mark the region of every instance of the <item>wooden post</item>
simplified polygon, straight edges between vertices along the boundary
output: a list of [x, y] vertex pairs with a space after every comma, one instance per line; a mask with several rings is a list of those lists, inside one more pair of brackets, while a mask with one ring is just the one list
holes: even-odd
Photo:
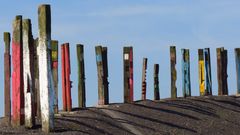
[[146, 78], [147, 62], [147, 58], [143, 58], [143, 62], [142, 73], [142, 100], [146, 100], [146, 89], [147, 85]]
[[108, 98], [109, 100], [108, 95], [108, 88], [107, 73], [108, 75], [107, 66], [107, 48], [101, 46], [97, 46], [95, 47], [96, 55], [96, 60], [98, 75], [98, 100], [99, 98], [98, 103], [100, 105], [105, 105], [109, 103]]
[[240, 48], [235, 48], [235, 58], [236, 68], [236, 72], [237, 86], [237, 95], [240, 95]]
[[12, 79], [12, 112], [13, 110], [12, 125], [15, 126], [19, 126], [24, 124], [24, 100], [23, 81], [23, 69], [22, 42], [22, 16], [16, 16], [16, 17], [13, 23], [13, 28], [12, 47], [12, 62], [13, 66]]
[[205, 94], [205, 78], [204, 74], [205, 76], [204, 69], [205, 71], [204, 64], [204, 60], [203, 49], [198, 49], [198, 63], [199, 77], [199, 86], [200, 96], [204, 96]]
[[33, 40], [31, 24], [31, 20], [29, 19], [24, 19], [22, 23], [22, 25], [23, 31], [22, 29], [23, 35], [23, 68], [24, 86], [24, 96], [25, 102], [24, 100], [25, 106], [25, 127], [30, 128], [32, 128], [35, 124], [35, 117], [34, 94], [34, 83], [33, 56], [34, 51], [33, 48]]
[[190, 73], [190, 65], [189, 56], [190, 58], [189, 53], [189, 49], [184, 49], [180, 50], [182, 51], [182, 84], [183, 96], [186, 97], [190, 97], [191, 95], [191, 88]]
[[228, 91], [227, 76], [228, 78], [227, 71], [227, 50], [226, 50], [222, 47], [223, 48], [219, 48], [215, 49], [217, 50], [217, 71], [218, 75], [217, 73], [218, 81], [218, 95], [228, 95]]
[[65, 59], [65, 45], [63, 45], [65, 44], [61, 45], [61, 57], [62, 63], [61, 61], [62, 65], [62, 69], [61, 67], [62, 71], [62, 97], [63, 107], [63, 111], [67, 111], [67, 104], [66, 89], [66, 79], [65, 66], [65, 62], [66, 64]]
[[34, 41], [34, 57], [33, 55], [34, 59], [34, 79], [35, 85], [34, 83], [35, 101], [35, 117], [36, 115], [38, 119], [41, 120], [41, 114], [40, 99], [40, 95], [39, 80], [39, 61], [37, 49], [38, 47], [38, 39], [37, 37]]
[[132, 103], [133, 101], [133, 47], [124, 47], [123, 50], [123, 61], [124, 65], [123, 63], [124, 80], [124, 103]]
[[9, 126], [11, 123], [11, 99], [10, 95], [11, 91], [10, 92], [11, 70], [11, 63], [10, 46], [10, 39], [11, 41], [10, 33], [8, 32], [4, 32], [5, 51], [4, 54], [4, 117], [6, 117], [6, 121], [8, 124]]
[[67, 106], [67, 110], [69, 113], [72, 109], [72, 105], [71, 92], [71, 84], [70, 75], [71, 71], [70, 62], [70, 54], [69, 47], [69, 43], [66, 43], [65, 46], [65, 74], [66, 78], [65, 76], [66, 80], [66, 90]]
[[54, 89], [51, 66], [51, 55], [50, 57], [51, 49], [51, 16], [50, 5], [40, 5], [38, 8], [38, 18], [39, 38], [39, 44], [37, 50], [39, 58], [39, 78], [40, 94], [41, 114], [42, 126], [42, 130], [47, 133], [54, 130]]
[[170, 46], [170, 59], [171, 75], [171, 98], [177, 98], [177, 89], [176, 85], [177, 75], [176, 66], [175, 68], [176, 64], [176, 47], [174, 46]]
[[159, 74], [159, 64], [154, 64], [154, 100], [160, 100], [159, 85], [159, 76], [158, 78]]
[[206, 77], [206, 84], [205, 95], [212, 95], [212, 85], [211, 70], [211, 65], [210, 52], [210, 48], [205, 48], [204, 51], [205, 65], [206, 75], [205, 79]]
[[51, 43], [51, 50], [52, 48], [51, 52], [52, 60], [51, 58], [52, 62], [52, 70], [54, 85], [54, 91], [55, 89], [54, 93], [55, 91], [54, 96], [55, 94], [54, 101], [54, 112], [57, 113], [58, 113], [58, 41], [56, 40], [52, 40]]
[[78, 69], [78, 102], [79, 108], [83, 108], [86, 107], [86, 99], [85, 84], [85, 74], [84, 59], [84, 46], [80, 44], [77, 44], [77, 53]]
[[104, 76], [103, 80], [104, 90], [104, 104], [109, 104], [109, 94], [108, 83], [109, 85], [108, 78], [108, 62], [107, 51], [107, 47], [102, 47], [102, 51], [103, 63], [103, 70]]

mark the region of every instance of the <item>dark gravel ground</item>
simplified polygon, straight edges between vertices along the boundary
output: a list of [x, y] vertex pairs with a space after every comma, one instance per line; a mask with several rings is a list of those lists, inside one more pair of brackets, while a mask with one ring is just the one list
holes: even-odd
[[[153, 101], [149, 100], [143, 101], [137, 101], [133, 104], [110, 104], [109, 106], [99, 107], [92, 107], [81, 110], [77, 109], [70, 113], [61, 113], [55, 116], [55, 132], [50, 134], [84, 134], [98, 135], [102, 134], [119, 135], [130, 135], [134, 134], [145, 135], [172, 134], [209, 134], [236, 135], [240, 134], [240, 97], [230, 96], [213, 96], [211, 97], [202, 97], [180, 98], [173, 100], [167, 99], [160, 101]], [[5, 125], [3, 117], [0, 120], [0, 134], [44, 134], [41, 130], [41, 126], [37, 125], [34, 129], [27, 129], [23, 126], [18, 128], [13, 128]]]

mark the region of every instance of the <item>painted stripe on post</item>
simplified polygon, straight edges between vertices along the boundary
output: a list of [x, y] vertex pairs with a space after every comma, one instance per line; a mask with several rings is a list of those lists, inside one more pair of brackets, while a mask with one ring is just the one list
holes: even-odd
[[204, 69], [205, 71], [204, 64], [204, 60], [203, 49], [198, 49], [198, 63], [199, 77], [199, 86], [200, 96], [204, 96], [205, 94], [205, 78]]
[[34, 83], [33, 70], [33, 39], [31, 29], [31, 23], [30, 19], [24, 19], [22, 23], [23, 31], [23, 72], [24, 82], [24, 86], [25, 112], [25, 127], [30, 128], [31, 128], [35, 125], [34, 100], [34, 91], [33, 87]]
[[205, 82], [206, 86], [205, 91], [205, 95], [212, 95], [212, 85], [211, 70], [211, 65], [210, 52], [210, 48], [205, 48], [204, 51], [205, 67], [206, 75], [205, 80], [206, 78], [206, 84]]
[[105, 106], [107, 104], [109, 104], [109, 92], [108, 83], [109, 85], [108, 78], [108, 62], [107, 51], [107, 47], [102, 47], [102, 51], [103, 63], [103, 76], [104, 74], [103, 78], [104, 92], [104, 102]]
[[62, 65], [62, 68], [61, 66], [62, 72], [62, 97], [63, 107], [63, 111], [67, 111], [67, 104], [66, 89], [66, 82], [65, 67], [65, 45], [63, 45], [65, 44], [61, 45], [61, 57], [62, 63], [61, 61]]
[[52, 75], [51, 64], [51, 58], [50, 54], [51, 46], [51, 16], [50, 5], [40, 5], [38, 8], [38, 18], [39, 38], [38, 52], [39, 60], [39, 76], [40, 96], [41, 112], [42, 126], [42, 130], [47, 133], [54, 130], [54, 88]]
[[189, 54], [189, 49], [183, 49], [181, 50], [182, 54], [182, 78], [183, 76], [182, 80], [182, 84], [183, 96], [186, 97], [192, 96], [191, 95], [191, 88], [190, 73], [190, 69]]
[[4, 41], [5, 45], [4, 60], [4, 115], [7, 119], [7, 122], [9, 126], [11, 123], [11, 98], [10, 93], [11, 93], [10, 89], [11, 73], [11, 63], [10, 46], [10, 39], [11, 41], [10, 33], [8, 32], [4, 32]]
[[13, 110], [12, 125], [15, 126], [19, 126], [24, 124], [24, 100], [23, 81], [23, 70], [22, 51], [22, 16], [16, 16], [16, 17], [13, 23], [13, 28], [12, 47], [12, 54], [13, 52], [12, 59], [13, 68], [12, 77], [12, 112]]
[[58, 41], [56, 40], [52, 40], [51, 43], [51, 49], [53, 50], [51, 50], [52, 70], [54, 85], [54, 91], [55, 89], [54, 93], [55, 91], [54, 96], [55, 94], [54, 101], [54, 112], [57, 113], [58, 113]]

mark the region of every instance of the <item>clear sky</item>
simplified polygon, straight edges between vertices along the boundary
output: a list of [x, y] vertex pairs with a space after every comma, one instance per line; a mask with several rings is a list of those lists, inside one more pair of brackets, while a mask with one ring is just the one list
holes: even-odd
[[[156, 63], [160, 64], [160, 90], [161, 98], [168, 98], [170, 95], [170, 68], [169, 45], [177, 45], [177, 79], [178, 95], [182, 97], [181, 48], [190, 48], [190, 53], [192, 96], [199, 96], [198, 77], [198, 62], [197, 49], [207, 47], [211, 47], [211, 56], [213, 87], [213, 94], [217, 95], [216, 52], [216, 48], [224, 46], [228, 50], [229, 62], [228, 68], [229, 94], [236, 94], [236, 72], [235, 65], [234, 48], [240, 47], [240, 0], [203, 0], [199, 1], [189, 0], [173, 0], [169, 1], [165, 0], [94, 0], [90, 1], [78, 0], [66, 1], [60, 0], [52, 1], [28, 0], [24, 1], [14, 0], [1, 1], [0, 8], [0, 51], [0, 65], [2, 65], [0, 69], [0, 116], [3, 116], [4, 106], [4, 72], [3, 61], [4, 51], [3, 32], [8, 31], [12, 33], [12, 22], [16, 15], [23, 15], [23, 18], [28, 18], [32, 19], [32, 23], [34, 38], [36, 38], [38, 33], [37, 12], [38, 5], [46, 3], [51, 4], [52, 16], [52, 39], [58, 40], [60, 44], [70, 42], [71, 64], [71, 79], [73, 82], [72, 93], [72, 98], [73, 106], [77, 106], [77, 73], [76, 44], [81, 43], [85, 45], [86, 91], [87, 106], [93, 106], [97, 104], [97, 70], [95, 56], [95, 45], [103, 45], [108, 47], [109, 84], [110, 102], [123, 102], [123, 62], [122, 58], [123, 46], [128, 46], [130, 45], [134, 47], [134, 99], [139, 100], [141, 96], [142, 57], [148, 57], [147, 84], [147, 99], [153, 99], [153, 65]], [[62, 108], [61, 93], [61, 66], [59, 70], [59, 107]]]

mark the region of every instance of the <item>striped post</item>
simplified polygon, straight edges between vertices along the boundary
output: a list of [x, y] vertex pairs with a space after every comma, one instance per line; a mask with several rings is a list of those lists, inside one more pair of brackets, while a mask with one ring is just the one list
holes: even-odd
[[52, 70], [54, 85], [54, 91], [55, 89], [54, 93], [55, 97], [54, 98], [54, 112], [57, 113], [58, 113], [58, 41], [56, 40], [52, 40], [51, 43], [51, 56], [52, 60], [51, 58], [52, 64]]
[[34, 98], [35, 102], [34, 100], [35, 104], [35, 117], [36, 115], [39, 120], [41, 119], [41, 113], [40, 100], [40, 96], [39, 81], [39, 60], [37, 51], [38, 45], [38, 39], [37, 37], [34, 41], [34, 54], [33, 58], [34, 56], [34, 62], [33, 60], [34, 64], [34, 79], [35, 85], [34, 83], [35, 100]]
[[124, 80], [124, 103], [132, 103], [133, 101], [133, 47], [124, 47], [123, 50], [123, 61], [124, 65], [123, 63]]
[[212, 85], [211, 70], [211, 65], [210, 52], [210, 48], [205, 48], [204, 51], [205, 66], [206, 76], [205, 74], [206, 78], [205, 76], [206, 79], [206, 82], [205, 95], [212, 95]]
[[24, 124], [24, 100], [23, 81], [23, 69], [22, 42], [22, 16], [16, 16], [16, 17], [13, 23], [13, 28], [12, 47], [12, 62], [13, 66], [12, 79], [12, 113], [13, 111], [12, 120], [12, 125], [15, 126], [19, 126]]
[[39, 59], [39, 80], [40, 96], [41, 112], [42, 130], [47, 133], [54, 130], [54, 85], [52, 76], [51, 63], [51, 55], [50, 57], [51, 49], [51, 16], [50, 5], [40, 5], [38, 8], [38, 19], [39, 37], [38, 46], [37, 50]]
[[106, 50], [107, 48], [100, 46], [96, 46], [95, 48], [96, 56], [96, 60], [98, 75], [98, 105], [105, 105], [109, 103], [108, 98], [109, 100], [108, 95], [108, 89], [107, 72], [107, 60], [106, 58], [107, 52]]
[[86, 99], [85, 84], [85, 74], [84, 59], [84, 46], [80, 44], [77, 44], [77, 53], [78, 69], [78, 102], [79, 108], [83, 108], [86, 107]]
[[204, 64], [204, 60], [203, 49], [198, 49], [198, 63], [199, 77], [199, 86], [200, 96], [204, 96], [205, 94], [205, 78], [204, 74], [205, 76], [204, 69], [205, 71]]
[[176, 64], [176, 47], [174, 46], [170, 46], [170, 59], [171, 75], [171, 98], [177, 98], [177, 89], [176, 85], [177, 75], [176, 66], [175, 68]]
[[154, 64], [154, 100], [160, 100], [159, 85], [159, 76], [158, 78], [159, 74], [159, 64]]
[[189, 49], [183, 49], [181, 50], [182, 54], [182, 84], [183, 96], [186, 97], [190, 97], [191, 95], [191, 88], [190, 73], [190, 63], [189, 56], [190, 58], [189, 53]]
[[72, 110], [72, 106], [71, 91], [71, 84], [70, 75], [71, 71], [70, 66], [70, 58], [69, 47], [69, 43], [66, 43], [61, 46], [62, 56], [62, 88], [63, 104], [63, 111], [70, 111]]
[[218, 48], [216, 49], [217, 53], [217, 69], [218, 85], [218, 95], [228, 95], [228, 91], [227, 76], [228, 76], [227, 73], [227, 50], [226, 50], [222, 47], [223, 48]]
[[143, 62], [142, 73], [142, 100], [146, 100], [146, 89], [147, 85], [146, 78], [147, 62], [147, 58], [143, 58]]
[[11, 93], [10, 89], [11, 73], [11, 63], [10, 46], [10, 39], [11, 41], [10, 33], [8, 32], [4, 32], [4, 40], [5, 44], [4, 61], [4, 117], [6, 117], [6, 119], [9, 126], [11, 123], [11, 100], [10, 93]]
[[237, 95], [240, 95], [240, 48], [235, 48], [235, 58], [236, 68], [236, 72], [237, 86]]
[[23, 74], [24, 80], [24, 96], [25, 102], [24, 100], [25, 106], [25, 127], [30, 128], [32, 128], [35, 124], [35, 117], [34, 94], [34, 83], [33, 56], [34, 52], [33, 47], [33, 41], [31, 21], [30, 19], [24, 19], [22, 23], [22, 25], [23, 31], [22, 29], [23, 35]]

